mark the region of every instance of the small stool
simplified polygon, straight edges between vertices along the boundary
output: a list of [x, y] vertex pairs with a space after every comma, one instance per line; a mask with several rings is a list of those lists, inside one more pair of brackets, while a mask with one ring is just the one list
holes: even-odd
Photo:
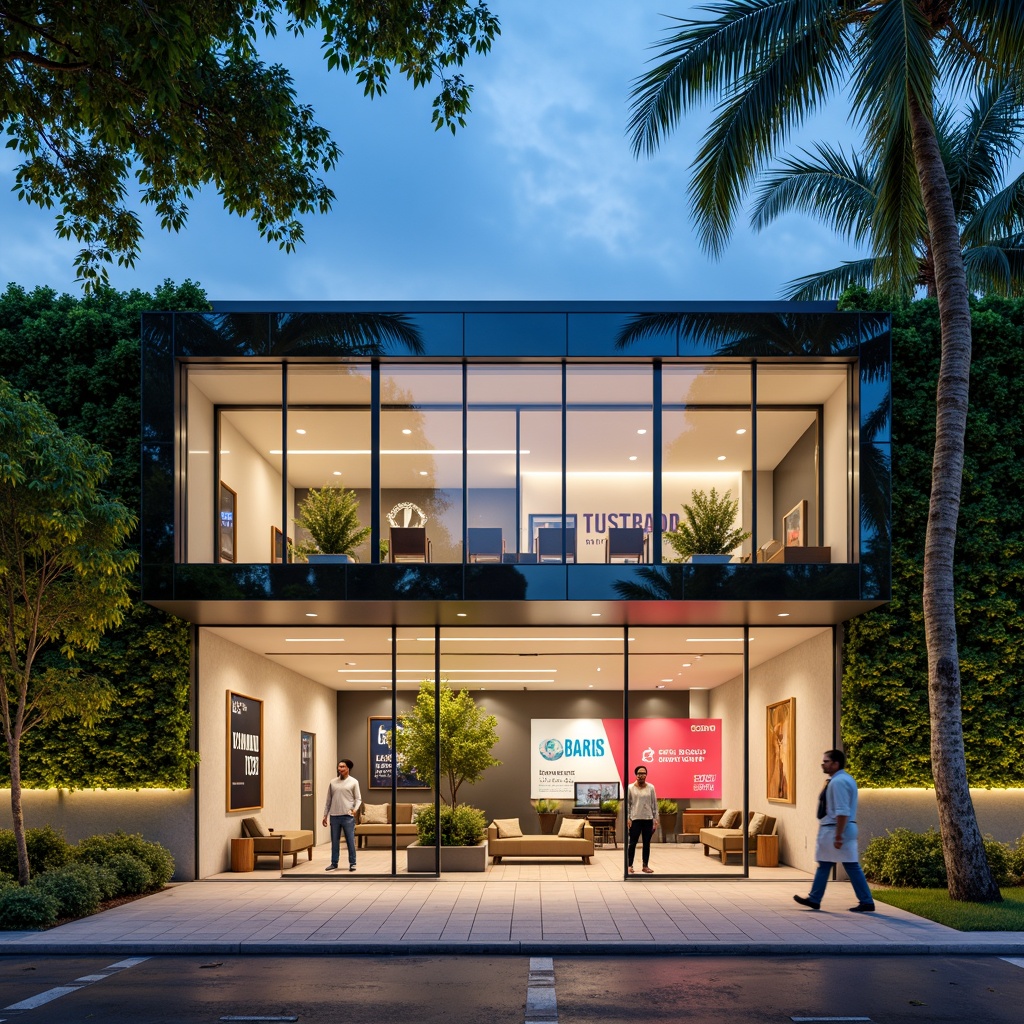
[[250, 872], [254, 870], [254, 843], [252, 838], [233, 838], [230, 842], [231, 872]]

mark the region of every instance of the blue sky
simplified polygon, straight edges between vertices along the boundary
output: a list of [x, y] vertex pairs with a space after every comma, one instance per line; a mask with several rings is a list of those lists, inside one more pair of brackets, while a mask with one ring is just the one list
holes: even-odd
[[[429, 90], [415, 90], [396, 77], [387, 96], [369, 102], [354, 79], [325, 71], [316, 40], [278, 42], [270, 55], [292, 69], [302, 101], [311, 103], [346, 155], [328, 179], [338, 198], [330, 215], [306, 217], [306, 243], [290, 255], [263, 241], [252, 223], [224, 212], [213, 189], [193, 203], [186, 230], [173, 236], [147, 216], [142, 256], [133, 270], [113, 269], [114, 286], [150, 288], [165, 278], [198, 280], [213, 299], [233, 300], [764, 299], [777, 297], [784, 281], [857, 255], [814, 221], [795, 216], [756, 236], [742, 223], [723, 259], [712, 263], [697, 246], [687, 210], [686, 169], [709, 117], [691, 117], [653, 159], [632, 157], [626, 134], [630, 83], [642, 70], [668, 23], [660, 11], [681, 14], [695, 4], [612, 0], [492, 0], [503, 31], [490, 55], [472, 60], [465, 75], [476, 86], [468, 126], [454, 136], [431, 129]], [[0, 160], [0, 281], [74, 291], [74, 247], [55, 238], [52, 213], [19, 203], [10, 192], [14, 159], [4, 150]], [[831, 141], [850, 138], [842, 99], [815, 125], [816, 137]]]

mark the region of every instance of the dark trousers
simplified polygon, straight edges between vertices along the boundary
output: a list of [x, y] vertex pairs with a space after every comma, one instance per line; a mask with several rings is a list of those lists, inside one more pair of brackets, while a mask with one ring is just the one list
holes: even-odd
[[650, 847], [654, 824], [653, 820], [647, 819], [633, 819], [630, 824], [629, 831], [628, 862], [629, 866], [633, 866], [636, 847], [638, 840], [642, 838], [642, 866], [648, 866], [650, 853]]

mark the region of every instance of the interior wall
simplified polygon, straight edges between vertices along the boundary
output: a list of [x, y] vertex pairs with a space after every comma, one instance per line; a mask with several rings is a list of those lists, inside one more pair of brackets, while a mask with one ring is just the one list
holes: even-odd
[[[315, 844], [329, 839], [329, 833], [318, 825], [327, 786], [335, 771], [338, 755], [336, 745], [338, 717], [335, 692], [200, 628], [198, 665], [199, 767], [199, 811], [200, 831], [199, 878], [224, 871], [230, 866], [230, 839], [241, 837], [241, 818], [258, 814], [268, 826], [283, 829], [300, 828], [300, 732], [305, 731], [316, 735], [316, 760], [314, 772]], [[239, 693], [263, 701], [263, 809], [228, 813], [227, 808], [227, 691]]]
[[250, 445], [227, 419], [222, 417], [221, 448], [230, 454], [221, 456], [221, 480], [236, 492], [236, 563], [268, 563], [272, 556], [271, 525], [279, 522], [281, 502], [281, 478], [279, 473]]
[[[194, 792], [190, 790], [150, 789], [138, 790], [22, 790], [24, 820], [27, 828], [36, 828], [48, 825], [63, 833], [68, 842], [75, 843], [89, 836], [118, 830], [140, 834], [147, 840], [160, 843], [170, 851], [175, 861], [174, 881], [192, 880], [196, 877], [194, 851]], [[0, 789], [0, 828], [11, 829], [12, 821], [9, 789]]]
[[820, 545], [818, 530], [818, 484], [815, 471], [816, 463], [817, 428], [812, 425], [804, 433], [777, 466], [774, 473], [774, 526], [779, 532], [773, 535], [780, 540], [784, 540], [783, 517], [802, 500], [807, 500], [807, 519], [805, 525], [805, 543], [810, 546]]
[[821, 543], [831, 548], [832, 563], [844, 563], [851, 560], [849, 523], [854, 512], [849, 506], [849, 412], [845, 387], [836, 390], [825, 403], [823, 411], [823, 433], [821, 454], [823, 489], [824, 494], [822, 516], [823, 533]]
[[[488, 819], [519, 817], [525, 833], [537, 832], [536, 814], [530, 799], [530, 768], [531, 720], [559, 718], [622, 718], [622, 694], [612, 692], [538, 691], [497, 691], [475, 694], [478, 705], [497, 717], [498, 740], [492, 754], [503, 763], [486, 771], [478, 783], [461, 787], [458, 794], [459, 803], [468, 803], [483, 810]], [[368, 717], [391, 715], [391, 699], [389, 691], [338, 693], [337, 742], [339, 757], [350, 757], [355, 763], [354, 773], [368, 802], [385, 803], [390, 800], [390, 790], [369, 790], [366, 784], [368, 765]], [[687, 691], [630, 694], [630, 717], [690, 717]], [[426, 802], [434, 796], [421, 790], [399, 790], [400, 802]], [[399, 693], [399, 715], [412, 706], [414, 693]], [[673, 794], [659, 790], [657, 777], [650, 778], [659, 798], [673, 798]], [[563, 813], [571, 810], [572, 800], [561, 801]], [[625, 782], [633, 781], [631, 773]]]
[[[814, 840], [817, 830], [817, 799], [822, 783], [820, 767], [821, 753], [832, 746], [832, 629], [825, 629], [818, 636], [751, 670], [750, 684], [749, 809], [777, 818], [781, 861], [808, 871], [814, 871]], [[796, 699], [796, 749], [795, 782], [796, 800], [795, 804], [768, 803], [767, 792], [765, 715], [767, 705], [791, 697]], [[743, 807], [743, 716], [742, 681], [739, 677], [710, 691], [710, 717], [723, 719], [723, 800], [720, 806]]]

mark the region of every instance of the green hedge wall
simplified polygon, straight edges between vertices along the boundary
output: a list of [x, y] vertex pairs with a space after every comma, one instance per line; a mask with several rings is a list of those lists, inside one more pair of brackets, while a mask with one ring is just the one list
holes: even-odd
[[[189, 281], [179, 287], [167, 281], [153, 292], [102, 290], [93, 297], [76, 297], [39, 287], [30, 292], [10, 284], [0, 297], [0, 374], [21, 391], [34, 391], [65, 427], [82, 434], [111, 453], [114, 466], [105, 486], [133, 510], [140, 506], [140, 315], [145, 310], [209, 309], [204, 291]], [[187, 788], [198, 756], [190, 747], [188, 624], [137, 602], [122, 627], [107, 634], [97, 651], [77, 656], [84, 671], [107, 678], [117, 692], [113, 705], [91, 729], [72, 718], [28, 732], [22, 743], [22, 776], [26, 787], [103, 788]], [[9, 784], [9, 765], [6, 749], [0, 744], [0, 785]]]
[[[1020, 371], [1024, 334], [1024, 301], [985, 298], [973, 302], [973, 356], [963, 489], [958, 531], [955, 577], [967, 770], [970, 784], [978, 788], [1024, 786], [1021, 752], [1024, 747], [1024, 625], [1021, 615], [1024, 573], [1024, 443], [1024, 375]], [[893, 310], [893, 443], [892, 447], [893, 599], [889, 607], [860, 617], [848, 625], [842, 693], [843, 738], [855, 776], [866, 787], [931, 786], [926, 652], [922, 606], [923, 555], [934, 440], [935, 396], [940, 350], [938, 309], [935, 300], [922, 300]], [[884, 298], [858, 291], [844, 298], [844, 308], [887, 309]]]

